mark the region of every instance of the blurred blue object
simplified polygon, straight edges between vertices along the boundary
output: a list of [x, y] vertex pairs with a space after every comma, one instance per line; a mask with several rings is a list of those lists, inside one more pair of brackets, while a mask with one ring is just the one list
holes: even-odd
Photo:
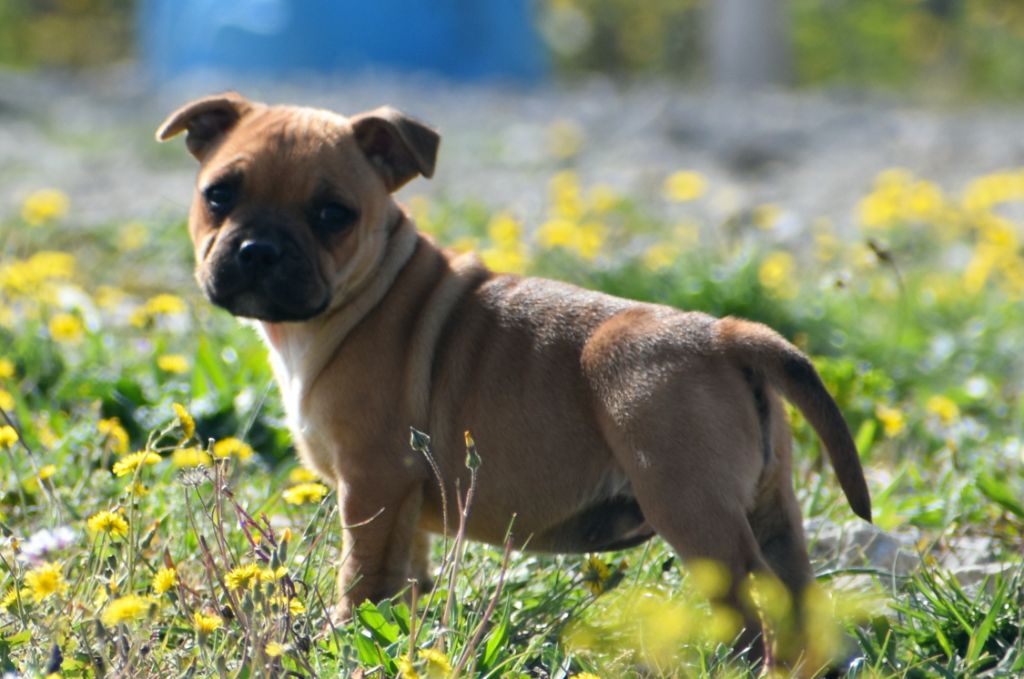
[[533, 81], [545, 75], [546, 61], [529, 0], [143, 0], [139, 9], [139, 47], [151, 75], [163, 79], [201, 70], [222, 70], [234, 73], [277, 76], [299, 72], [321, 73], [379, 68], [406, 71], [429, 71], [459, 80], [494, 78]]

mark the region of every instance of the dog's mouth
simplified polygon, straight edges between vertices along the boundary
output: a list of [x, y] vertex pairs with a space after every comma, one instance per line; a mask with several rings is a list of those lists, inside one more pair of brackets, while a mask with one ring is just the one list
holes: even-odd
[[258, 277], [246, 277], [239, 274], [236, 267], [228, 265], [199, 273], [198, 277], [201, 288], [210, 302], [235, 316], [269, 322], [296, 322], [309, 320], [323, 313], [329, 306], [330, 294], [326, 286], [318, 284], [314, 276], [307, 271], [279, 271]]
[[309, 320], [323, 313], [329, 305], [329, 297], [325, 295], [321, 300], [311, 306], [306, 300], [299, 300], [281, 295], [271, 295], [263, 291], [251, 289], [238, 290], [230, 294], [219, 293], [208, 286], [203, 286], [206, 297], [215, 305], [224, 309], [236, 317], [246, 318], [273, 323], [282, 322], [299, 322]]

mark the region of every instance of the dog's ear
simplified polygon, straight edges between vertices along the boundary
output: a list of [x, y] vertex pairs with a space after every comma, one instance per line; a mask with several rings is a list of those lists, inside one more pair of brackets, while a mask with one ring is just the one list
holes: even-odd
[[441, 135], [425, 124], [390, 107], [385, 106], [353, 117], [351, 122], [357, 143], [383, 180], [389, 192], [393, 192], [418, 175], [429, 178], [433, 175]]
[[191, 154], [202, 162], [213, 143], [217, 141], [253, 108], [253, 104], [236, 92], [227, 92], [192, 101], [170, 114], [156, 132], [157, 141], [165, 141], [184, 131], [187, 132], [186, 145]]

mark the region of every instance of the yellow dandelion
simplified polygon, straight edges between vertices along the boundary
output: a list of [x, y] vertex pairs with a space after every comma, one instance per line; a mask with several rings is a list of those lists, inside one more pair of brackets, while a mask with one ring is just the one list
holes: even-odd
[[688, 202], [698, 199], [707, 192], [707, 180], [701, 173], [685, 170], [673, 173], [666, 178], [663, 188], [665, 196], [670, 200], [676, 202]]
[[550, 181], [549, 187], [552, 204], [551, 211], [555, 217], [572, 221], [578, 221], [584, 214], [584, 204], [580, 190], [579, 180], [575, 172], [567, 170], [556, 173]]
[[50, 478], [55, 475], [57, 470], [55, 464], [47, 464], [40, 468], [38, 475], [39, 480], [45, 480]]
[[603, 214], [612, 211], [620, 204], [622, 199], [613, 187], [605, 184], [596, 184], [590, 188], [588, 197], [591, 210], [596, 214]]
[[225, 582], [230, 590], [248, 589], [254, 587], [263, 580], [263, 570], [256, 564], [248, 564], [246, 565], [237, 567], [228, 572], [225, 576]]
[[68, 586], [60, 566], [54, 563], [43, 563], [25, 575], [25, 584], [35, 602], [40, 602], [55, 594], [62, 594]]
[[290, 471], [288, 478], [292, 484], [316, 481], [319, 477], [316, 473], [301, 466]]
[[412, 660], [407, 654], [404, 654], [398, 658], [397, 663], [400, 679], [420, 679], [420, 675], [416, 670], [415, 665]]
[[101, 285], [96, 290], [94, 297], [96, 304], [100, 307], [106, 309], [110, 309], [118, 307], [122, 305], [127, 297], [127, 294], [119, 288], [107, 285]]
[[229, 437], [216, 442], [213, 447], [213, 456], [219, 458], [224, 458], [235, 454], [239, 460], [245, 461], [252, 457], [254, 453], [252, 447], [246, 443], [235, 437]]
[[592, 555], [585, 561], [582, 571], [582, 579], [584, 584], [591, 593], [596, 596], [604, 592], [606, 584], [611, 577], [611, 572], [607, 564], [598, 556]]
[[146, 617], [153, 602], [147, 598], [134, 594], [130, 594], [110, 601], [105, 608], [100, 618], [103, 624], [108, 627], [113, 627], [119, 624], [132, 622]]
[[16, 404], [13, 395], [4, 389], [0, 389], [0, 408], [6, 411], [10, 411], [14, 409]]
[[896, 436], [903, 432], [906, 426], [906, 422], [904, 414], [899, 408], [887, 406], [883, 404], [877, 404], [875, 411], [876, 416], [883, 426], [883, 430], [886, 436], [891, 438]]
[[112, 417], [99, 420], [97, 424], [97, 430], [106, 440], [110, 445], [112, 451], [118, 454], [123, 454], [128, 451], [129, 440], [129, 436], [126, 430], [121, 424], [118, 417]]
[[283, 644], [276, 641], [272, 641], [267, 643], [264, 649], [265, 653], [268, 657], [275, 658], [285, 654], [287, 647]]
[[4, 358], [0, 358], [0, 379], [10, 379], [14, 377], [16, 372], [15, 364], [10, 359]]
[[154, 575], [151, 584], [154, 594], [161, 595], [172, 589], [177, 583], [177, 573], [175, 568], [162, 567]]
[[113, 512], [104, 510], [97, 513], [90, 517], [87, 521], [87, 527], [91, 533], [102, 533], [109, 534], [113, 539], [122, 538], [127, 536], [129, 527], [127, 522], [120, 514]]
[[758, 270], [758, 279], [762, 286], [779, 298], [790, 299], [796, 296], [797, 290], [795, 275], [795, 260], [789, 253], [777, 251], [766, 256], [762, 261]]
[[184, 355], [178, 354], [165, 354], [157, 357], [157, 367], [162, 371], [174, 374], [183, 374], [188, 372], [189, 368], [189, 364], [188, 360]]
[[427, 679], [446, 679], [451, 675], [452, 667], [449, 659], [446, 654], [439, 650], [430, 648], [420, 650], [418, 655], [421, 661], [425, 662], [424, 672]]
[[67, 313], [58, 313], [53, 316], [48, 323], [48, 327], [51, 338], [55, 341], [62, 343], [76, 343], [80, 341], [84, 334], [84, 326], [81, 320], [77, 316]]
[[29, 596], [29, 591], [26, 589], [19, 594], [18, 588], [11, 587], [6, 593], [0, 601], [0, 609], [9, 610], [19, 600], [19, 595], [23, 598]]
[[153, 465], [161, 462], [161, 457], [157, 454], [151, 451], [140, 451], [124, 456], [113, 465], [113, 473], [119, 477], [125, 476], [134, 473], [137, 468], [144, 465]]
[[0, 448], [11, 448], [20, 440], [17, 432], [11, 425], [2, 425], [0, 428]]
[[119, 229], [118, 248], [123, 251], [132, 251], [140, 249], [146, 244], [149, 239], [149, 234], [145, 225], [139, 222], [131, 222], [124, 225]]
[[297, 484], [289, 488], [283, 492], [282, 496], [285, 501], [290, 504], [297, 505], [319, 502], [328, 492], [328, 488], [320, 483], [311, 482]]
[[218, 615], [212, 613], [206, 614], [199, 611], [195, 611], [193, 617], [194, 627], [200, 635], [208, 635], [221, 628], [223, 624], [223, 619]]
[[642, 256], [642, 261], [645, 267], [652, 271], [659, 271], [667, 268], [673, 265], [677, 260], [680, 254], [680, 249], [671, 243], [657, 243], [647, 248]]
[[278, 594], [269, 598], [270, 603], [275, 606], [282, 607], [287, 606], [292, 616], [299, 616], [306, 612], [306, 608], [302, 602], [296, 598], [290, 598], [284, 594]]
[[149, 494], [149, 488], [143, 484], [137, 482], [132, 484], [127, 488], [127, 492], [137, 497], [143, 497]]
[[522, 228], [518, 221], [507, 212], [502, 212], [495, 215], [490, 221], [488, 225], [488, 234], [493, 243], [500, 248], [513, 249], [519, 244], [522, 234]]
[[960, 415], [960, 410], [956, 403], [951, 399], [943, 395], [934, 395], [927, 400], [926, 405], [927, 412], [938, 417], [942, 424], [949, 425], [956, 421]]
[[782, 213], [781, 208], [775, 204], [767, 203], [755, 207], [752, 212], [751, 218], [754, 225], [763, 230], [772, 230], [777, 224]]
[[202, 466], [209, 466], [212, 462], [210, 455], [205, 451], [197, 447], [176, 448], [172, 453], [170, 458], [173, 465], [178, 468], [184, 468]]
[[602, 679], [599, 675], [589, 672], [583, 672], [572, 675], [571, 679]]
[[182, 313], [187, 310], [187, 304], [179, 297], [171, 294], [163, 293], [155, 296], [147, 300], [144, 306], [145, 311], [151, 315], [173, 315]]
[[185, 436], [185, 440], [190, 439], [195, 433], [195, 424], [194, 420], [185, 407], [178, 403], [173, 403], [172, 407]]
[[494, 271], [504, 273], [521, 273], [525, 270], [526, 262], [526, 258], [521, 248], [514, 249], [498, 248], [489, 248], [480, 252], [480, 257], [486, 266]]
[[67, 214], [70, 202], [66, 193], [54, 188], [48, 188], [35, 191], [26, 198], [21, 207], [21, 215], [23, 220], [30, 225], [36, 226], [62, 218]]

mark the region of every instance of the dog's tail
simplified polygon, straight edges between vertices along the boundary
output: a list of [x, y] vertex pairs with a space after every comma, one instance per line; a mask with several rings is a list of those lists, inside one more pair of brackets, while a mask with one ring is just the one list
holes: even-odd
[[871, 500], [856, 447], [847, 425], [837, 405], [826, 389], [812, 363], [802, 352], [773, 330], [764, 325], [727, 316], [715, 324], [716, 339], [724, 353], [734, 358], [748, 368], [760, 374], [802, 412], [822, 440], [828, 453], [830, 461], [851, 507], [857, 515], [871, 523]]

